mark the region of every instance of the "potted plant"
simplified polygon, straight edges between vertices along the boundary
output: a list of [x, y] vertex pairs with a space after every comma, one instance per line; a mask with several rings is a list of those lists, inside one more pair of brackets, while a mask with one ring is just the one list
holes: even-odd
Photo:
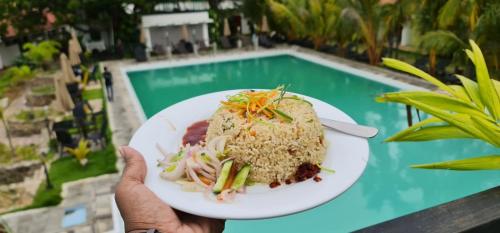
[[67, 152], [73, 155], [78, 161], [82, 166], [84, 166], [88, 163], [87, 156], [89, 154], [90, 150], [88, 141], [84, 139], [80, 139], [80, 140], [77, 147], [75, 148], [70, 148], [66, 147], [65, 150]]

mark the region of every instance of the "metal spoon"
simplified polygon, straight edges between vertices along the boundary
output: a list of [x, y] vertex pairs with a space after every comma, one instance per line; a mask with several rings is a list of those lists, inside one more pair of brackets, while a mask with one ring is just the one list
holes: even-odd
[[375, 137], [378, 133], [378, 129], [373, 127], [366, 126], [343, 122], [329, 119], [321, 118], [319, 118], [322, 125], [328, 128], [347, 134], [360, 137], [366, 138], [370, 138]]

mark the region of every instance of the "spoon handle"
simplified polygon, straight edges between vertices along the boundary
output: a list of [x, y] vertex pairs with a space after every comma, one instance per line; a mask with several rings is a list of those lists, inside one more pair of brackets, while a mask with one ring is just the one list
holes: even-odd
[[378, 133], [378, 129], [373, 127], [366, 126], [343, 122], [329, 119], [321, 118], [320, 119], [320, 123], [321, 121], [322, 125], [331, 129], [347, 134], [360, 137], [366, 138], [370, 138], [375, 137]]

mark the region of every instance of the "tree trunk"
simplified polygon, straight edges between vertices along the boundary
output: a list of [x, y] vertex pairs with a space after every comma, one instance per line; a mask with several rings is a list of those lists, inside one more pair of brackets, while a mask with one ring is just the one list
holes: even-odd
[[4, 126], [5, 130], [6, 136], [8, 140], [9, 145], [11, 152], [12, 157], [14, 157], [16, 155], [14, 147], [12, 143], [10, 132], [4, 118], [2, 116], [2, 122]]
[[371, 65], [377, 65], [380, 59], [379, 58], [380, 56], [375, 47], [368, 46], [368, 53], [369, 61]]
[[437, 57], [435, 49], [431, 49], [429, 53], [429, 73], [434, 76], [436, 72], [436, 67]]

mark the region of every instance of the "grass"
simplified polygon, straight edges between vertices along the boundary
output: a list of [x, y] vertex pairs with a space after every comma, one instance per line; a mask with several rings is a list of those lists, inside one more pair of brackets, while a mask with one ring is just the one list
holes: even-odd
[[15, 148], [16, 152], [14, 157], [12, 156], [10, 148], [6, 145], [2, 143], [0, 143], [0, 164], [10, 164], [21, 161], [36, 160], [40, 159], [39, 158], [37, 152], [37, 148], [35, 145], [19, 146]]
[[55, 90], [55, 87], [52, 85], [43, 85], [45, 86], [40, 86], [32, 88], [31, 90], [34, 95], [45, 95], [54, 94]]
[[104, 150], [89, 153], [91, 154], [87, 157], [89, 162], [83, 167], [73, 156], [61, 158], [53, 162], [49, 171], [49, 176], [54, 187], [51, 189], [47, 189], [45, 183], [42, 183], [37, 191], [35, 196], [31, 205], [18, 210], [22, 210], [57, 205], [62, 201], [61, 193], [62, 189], [62, 184], [73, 181], [89, 177], [118, 172], [115, 164], [117, 159], [115, 153], [115, 149], [113, 145], [109, 143]]
[[26, 122], [31, 121], [36, 119], [40, 119], [44, 117], [45, 117], [46, 114], [44, 110], [22, 110], [22, 111], [15, 115], [15, 119], [20, 120], [18, 121]]
[[103, 99], [104, 95], [103, 94], [103, 90], [101, 89], [95, 89], [93, 90], [85, 90], [82, 94], [84, 99], [87, 100], [99, 99]]

